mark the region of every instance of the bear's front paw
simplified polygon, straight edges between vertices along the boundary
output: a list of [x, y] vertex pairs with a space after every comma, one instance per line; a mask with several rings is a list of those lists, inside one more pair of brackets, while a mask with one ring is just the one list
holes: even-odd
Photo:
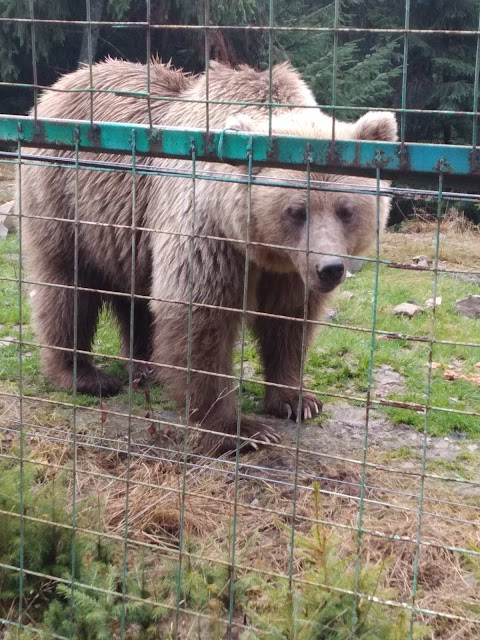
[[131, 365], [127, 362], [126, 369], [128, 374], [131, 366], [132, 366], [132, 380], [135, 386], [142, 387], [149, 383], [154, 381], [154, 372], [153, 367], [149, 363], [133, 362]]
[[[258, 450], [260, 446], [278, 443], [279, 437], [272, 427], [259, 421], [241, 416], [240, 437], [238, 440], [236, 435], [237, 427], [237, 422], [232, 420], [224, 426], [225, 436], [221, 433], [208, 433], [203, 436], [202, 441], [202, 449], [208, 455], [212, 455], [219, 456], [223, 454], [236, 452], [237, 442], [241, 453]], [[219, 431], [218, 425], [215, 427], [211, 427], [212, 430]], [[204, 428], [210, 428], [206, 423], [203, 423]]]
[[[288, 389], [272, 388], [267, 390], [265, 404], [266, 413], [280, 418], [296, 420], [298, 415], [299, 407], [299, 393]], [[319, 414], [322, 410], [323, 406], [320, 400], [314, 394], [303, 392], [302, 394], [301, 413], [300, 420], [307, 420], [312, 418]]]

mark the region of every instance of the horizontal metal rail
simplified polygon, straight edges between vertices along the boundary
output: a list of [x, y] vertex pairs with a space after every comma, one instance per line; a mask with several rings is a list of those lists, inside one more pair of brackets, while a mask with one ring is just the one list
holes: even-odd
[[131, 155], [134, 138], [136, 154], [190, 160], [194, 148], [196, 160], [235, 164], [246, 163], [247, 148], [252, 147], [253, 163], [258, 166], [305, 168], [308, 161], [312, 170], [374, 177], [377, 168], [381, 169], [383, 178], [407, 178], [410, 183], [413, 176], [429, 178], [443, 174], [444, 179], [468, 180], [474, 188], [480, 176], [480, 150], [471, 146], [442, 145], [414, 143], [394, 143], [367, 141], [313, 139], [290, 136], [269, 136], [262, 133], [193, 129], [188, 130], [170, 127], [150, 127], [145, 125], [47, 119], [35, 119], [17, 116], [0, 116], [0, 142], [16, 143], [20, 140], [25, 147], [32, 146], [74, 150], [77, 140], [80, 151], [97, 151]]

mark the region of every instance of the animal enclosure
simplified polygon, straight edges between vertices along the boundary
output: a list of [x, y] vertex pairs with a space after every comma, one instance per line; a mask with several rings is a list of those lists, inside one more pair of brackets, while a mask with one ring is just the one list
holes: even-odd
[[[218, 638], [325, 638], [475, 638], [480, 624], [480, 313], [478, 95], [480, 64], [480, 12], [474, 0], [465, 0], [452, 12], [442, 5], [432, 18], [422, 2], [379, 3], [252, 0], [155, 3], [87, 0], [82, 8], [34, 0], [20, 4], [3, 1], [0, 65], [3, 109], [0, 118], [0, 202], [16, 200], [8, 214], [12, 232], [0, 238], [0, 637], [77, 639]], [[389, 199], [394, 225], [384, 232]], [[141, 62], [102, 61], [107, 55]]]

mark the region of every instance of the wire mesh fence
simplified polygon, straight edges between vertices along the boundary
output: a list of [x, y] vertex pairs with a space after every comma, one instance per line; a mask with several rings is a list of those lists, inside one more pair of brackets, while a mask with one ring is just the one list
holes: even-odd
[[[21, 42], [30, 63], [12, 80], [3, 61], [2, 82], [11, 114], [0, 116], [2, 183], [15, 182], [15, 233], [0, 241], [0, 636], [7, 638], [475, 638], [480, 620], [480, 532], [479, 505], [480, 359], [478, 230], [458, 212], [479, 205], [477, 131], [480, 54], [479, 6], [460, 4], [448, 28], [410, 0], [373, 20], [354, 13], [355, 3], [218, 2], [121, 4], [87, 1], [80, 11], [31, 0], [13, 10], [7, 1], [0, 20], [5, 35]], [[72, 38], [84, 65], [48, 89], [44, 61]], [[423, 101], [418, 51], [437, 51], [429, 80], [448, 94], [443, 101]], [[391, 200], [413, 203], [417, 219], [382, 237]], [[122, 41], [130, 41], [136, 63], [99, 59], [99, 45], [113, 54]], [[299, 47], [307, 52], [304, 72], [314, 92], [281, 57]], [[176, 60], [199, 75], [186, 73], [152, 56], [178, 51]], [[458, 57], [442, 67], [442, 50]], [[363, 85], [384, 93], [375, 102]], [[253, 58], [257, 69], [234, 65]], [[462, 90], [447, 75], [452, 66]], [[464, 102], [447, 99], [456, 89]], [[360, 76], [349, 95], [351, 74]]]

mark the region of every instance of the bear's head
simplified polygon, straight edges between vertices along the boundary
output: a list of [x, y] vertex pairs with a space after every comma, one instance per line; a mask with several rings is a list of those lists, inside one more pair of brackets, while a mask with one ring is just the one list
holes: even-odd
[[[298, 272], [309, 289], [324, 293], [331, 291], [344, 280], [346, 273], [345, 256], [363, 255], [374, 244], [377, 233], [383, 231], [388, 218], [390, 203], [389, 196], [377, 195], [377, 191], [388, 187], [389, 183], [382, 180], [378, 186], [376, 179], [332, 174], [310, 173], [310, 189], [306, 189], [306, 171], [264, 168], [255, 171], [255, 180], [252, 184], [251, 195], [249, 241], [257, 243], [251, 250], [251, 257], [260, 267], [279, 272]], [[393, 114], [386, 112], [369, 112], [354, 123], [335, 122], [335, 139], [395, 141], [397, 137], [397, 124]], [[272, 130], [274, 134], [290, 135], [328, 139], [332, 133], [332, 119], [321, 112], [315, 112], [310, 121], [301, 111], [292, 111], [285, 115], [273, 117]], [[264, 132], [268, 131], [268, 121], [255, 121], [242, 114], [227, 121], [227, 127], [243, 131]], [[271, 187], [263, 185], [258, 182], [271, 183]]]

